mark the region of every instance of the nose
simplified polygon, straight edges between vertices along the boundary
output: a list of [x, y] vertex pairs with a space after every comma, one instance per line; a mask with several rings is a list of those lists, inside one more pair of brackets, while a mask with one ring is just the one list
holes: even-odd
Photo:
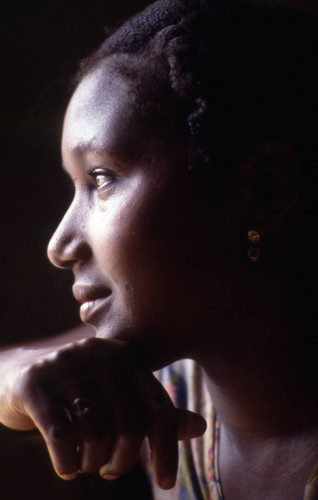
[[89, 260], [92, 254], [86, 237], [85, 224], [82, 215], [76, 208], [77, 205], [74, 198], [73, 203], [72, 203], [52, 237], [48, 245], [47, 252], [49, 260], [57, 267], [65, 269], [73, 268], [75, 264]]

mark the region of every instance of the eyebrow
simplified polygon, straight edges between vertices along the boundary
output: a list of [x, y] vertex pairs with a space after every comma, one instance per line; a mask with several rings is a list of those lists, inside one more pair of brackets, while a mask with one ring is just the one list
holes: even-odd
[[110, 153], [110, 151], [105, 148], [98, 147], [95, 140], [93, 139], [87, 142], [83, 141], [81, 142], [73, 148], [73, 152], [77, 154], [78, 153], [93, 152], [100, 153], [104, 152], [105, 153]]
[[112, 160], [114, 164], [118, 167], [122, 167], [122, 162], [118, 158], [123, 158], [127, 155], [121, 153], [116, 146], [109, 144], [110, 145], [99, 146], [95, 139], [92, 139], [88, 141], [82, 141], [77, 144], [72, 149], [73, 154], [78, 155], [85, 153], [94, 153], [102, 155], [103, 154], [107, 154]]
[[[117, 153], [112, 153], [110, 150], [105, 147], [99, 147], [96, 145], [96, 141], [93, 139], [89, 141], [82, 141], [71, 150], [76, 154], [80, 154], [90, 152], [94, 152], [98, 154], [106, 153], [109, 155], [113, 155]], [[62, 168], [64, 172], [68, 175], [69, 175], [69, 173], [64, 163], [62, 161]], [[115, 161], [114, 164], [118, 167], [122, 166], [121, 165], [120, 163]]]

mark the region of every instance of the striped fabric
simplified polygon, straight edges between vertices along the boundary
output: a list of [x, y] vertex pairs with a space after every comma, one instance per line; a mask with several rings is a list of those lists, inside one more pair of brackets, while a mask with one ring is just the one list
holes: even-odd
[[[156, 374], [168, 392], [175, 405], [197, 412], [204, 416], [208, 425], [207, 430], [202, 437], [179, 443], [180, 456], [177, 485], [171, 490], [167, 491], [161, 490], [153, 483], [154, 500], [224, 500], [218, 467], [218, 451], [220, 423], [215, 412], [209, 395], [203, 380], [203, 372], [199, 365], [191, 360], [182, 360], [160, 371]], [[318, 467], [317, 465], [308, 481], [301, 500], [318, 500]]]

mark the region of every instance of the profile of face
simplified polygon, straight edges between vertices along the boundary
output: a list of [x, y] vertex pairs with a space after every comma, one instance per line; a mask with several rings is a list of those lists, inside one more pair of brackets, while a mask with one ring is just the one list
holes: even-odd
[[[218, 280], [211, 284], [210, 276], [221, 265], [211, 257], [211, 233], [215, 243], [218, 239], [217, 222], [211, 232], [203, 223], [193, 195], [193, 187], [189, 173], [186, 151], [176, 140], [172, 141], [173, 131], [157, 125], [139, 114], [133, 86], [106, 64], [103, 68], [96, 69], [82, 80], [72, 97], [65, 116], [62, 140], [63, 163], [75, 186], [74, 199], [49, 244], [48, 253], [50, 259], [57, 267], [73, 269], [75, 279], [73, 289], [74, 296], [81, 303], [80, 314], [82, 321], [93, 325], [100, 337], [130, 341], [144, 348], [156, 367], [189, 354], [199, 334], [200, 315], [204, 316], [204, 303], [211, 314], [210, 290], [214, 289], [214, 308], [218, 310], [218, 292], [221, 296]], [[212, 273], [206, 273], [209, 266]]]

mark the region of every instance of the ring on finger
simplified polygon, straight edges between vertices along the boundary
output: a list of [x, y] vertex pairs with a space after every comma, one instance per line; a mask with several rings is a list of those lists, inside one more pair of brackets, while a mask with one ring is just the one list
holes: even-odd
[[72, 404], [72, 408], [73, 412], [76, 416], [80, 418], [85, 417], [91, 413], [93, 409], [96, 405], [93, 401], [87, 398], [83, 397], [78, 397], [73, 400]]

